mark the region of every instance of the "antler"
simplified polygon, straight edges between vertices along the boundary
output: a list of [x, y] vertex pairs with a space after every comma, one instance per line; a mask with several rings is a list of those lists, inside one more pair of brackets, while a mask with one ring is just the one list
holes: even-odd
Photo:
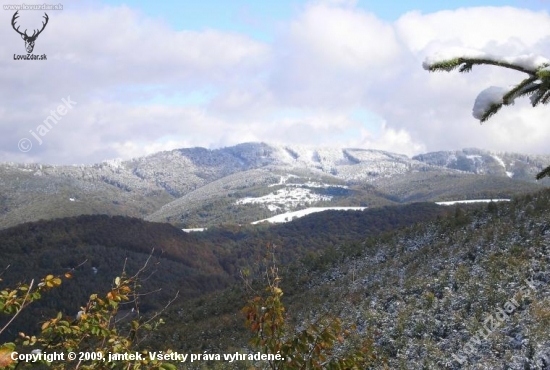
[[23, 36], [27, 36], [26, 34], [26, 30], [25, 29], [25, 33], [20, 32], [19, 29], [19, 25], [16, 29], [15, 25], [16, 19], [19, 17], [18, 12], [17, 10], [12, 17], [12, 23], [11, 21], [12, 26], [16, 32]]
[[42, 18], [45, 18], [45, 22], [41, 22], [43, 23], [43, 26], [41, 30], [36, 33], [37, 30], [34, 30], [33, 35], [32, 34], [31, 38], [35, 38], [43, 31], [47, 24], [49, 19], [48, 15], [45, 12], [45, 16]]
[[[48, 25], [48, 20], [50, 19], [46, 13], [44, 13], [44, 18], [46, 18], [46, 23], [42, 22], [42, 29], [35, 35], [33, 32], [32, 37], [36, 37], [36, 36], [40, 35], [41, 32], [45, 30], [43, 29], [46, 28], [47, 23]], [[34, 32], [36, 32], [35, 30]]]
[[23, 33], [19, 31], [19, 27], [18, 25], [16, 29], [16, 19], [19, 18], [18, 11], [16, 11], [13, 16], [12, 19], [12, 26], [16, 32], [18, 32], [20, 35], [25, 37], [29, 39], [29, 40], [33, 40], [43, 31], [47, 24], [49, 20], [49, 18], [46, 12], [43, 18], [45, 18], [45, 22], [42, 22], [43, 26], [41, 30], [34, 30], [32, 35], [30, 36], [26, 34], [27, 30]]

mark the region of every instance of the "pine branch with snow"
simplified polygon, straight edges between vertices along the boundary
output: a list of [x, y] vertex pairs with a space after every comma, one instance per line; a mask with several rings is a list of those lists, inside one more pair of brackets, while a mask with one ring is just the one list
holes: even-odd
[[473, 116], [481, 122], [485, 122], [505, 105], [512, 105], [517, 97], [529, 96], [533, 107], [541, 103], [546, 104], [550, 101], [550, 60], [540, 56], [532, 54], [513, 57], [504, 57], [492, 55], [481, 51], [469, 49], [453, 49], [428, 57], [423, 63], [423, 68], [431, 72], [444, 71], [450, 72], [457, 69], [461, 72], [470, 72], [474, 65], [492, 65], [515, 70], [525, 73], [529, 76], [515, 86], [504, 88], [492, 86], [484, 90], [477, 96], [473, 110]]
[[536, 175], [536, 179], [539, 180], [544, 179], [542, 178], [549, 176], [550, 178], [550, 166], [547, 167]]

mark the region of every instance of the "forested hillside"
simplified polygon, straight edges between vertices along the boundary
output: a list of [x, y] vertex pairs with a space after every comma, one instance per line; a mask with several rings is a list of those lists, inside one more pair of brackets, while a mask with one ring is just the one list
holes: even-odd
[[51, 274], [61, 274], [79, 265], [74, 278], [25, 311], [16, 321], [9, 335], [16, 334], [17, 330], [30, 330], [41, 318], [53, 316], [60, 310], [70, 315], [75, 314], [91, 293], [107, 288], [125, 265], [129, 273], [138, 269], [154, 248], [154, 259], [157, 264], [153, 274], [144, 283], [144, 291], [163, 290], [143, 298], [141, 304], [144, 311], [161, 307], [179, 291], [180, 299], [185, 300], [223, 289], [237, 282], [240, 269], [251, 267], [264, 252], [266, 243], [271, 242], [284, 246], [285, 256], [280, 262], [287, 264], [306, 256], [314, 256], [328, 248], [359, 241], [370, 235], [434, 218], [449, 212], [448, 208], [425, 203], [381, 208], [361, 212], [331, 211], [311, 215], [287, 224], [272, 226], [267, 225], [249, 226], [228, 225], [215, 228], [202, 233], [186, 233], [168, 224], [155, 223], [121, 216], [84, 216], [28, 223], [0, 231], [0, 259], [3, 269], [9, 266], [2, 276], [6, 286]]
[[[204, 232], [188, 234], [170, 225], [117, 216], [85, 216], [24, 224], [0, 231], [1, 261], [9, 261], [9, 268], [4, 273], [6, 284], [50, 273], [63, 272], [86, 260], [74, 273], [75, 278], [31, 308], [13, 324], [12, 337], [21, 328], [32, 331], [40, 321], [60, 310], [72, 316], [89, 293], [108, 285], [126, 261], [128, 269], [137, 269], [155, 246], [156, 271], [145, 283], [146, 290], [163, 289], [140, 302], [145, 313], [164, 304], [180, 289], [183, 297], [171, 305], [165, 316], [170, 325], [164, 327], [149, 342], [183, 351], [205, 351], [230, 352], [247, 348], [247, 335], [240, 310], [248, 296], [239, 275], [247, 270], [260, 286], [267, 244], [275, 244], [288, 318], [298, 326], [329, 313], [337, 316], [361, 338], [370, 338], [377, 353], [381, 354], [379, 368], [385, 363], [396, 369], [423, 368], [473, 369], [478, 364], [499, 368], [510, 363], [516, 368], [543, 368], [545, 352], [550, 343], [547, 328], [549, 321], [550, 245], [547, 210], [550, 205], [550, 190], [516, 198], [509, 202], [446, 207], [423, 203], [356, 211], [330, 211], [313, 214], [286, 224], [253, 226], [221, 225]], [[506, 306], [509, 317], [490, 330], [484, 329], [489, 316], [494, 315]], [[518, 303], [512, 308], [506, 303], [513, 299]]]
[[[547, 329], [550, 324], [550, 230], [547, 210], [550, 205], [550, 189], [506, 203], [492, 203], [467, 209], [454, 207], [452, 214], [430, 221], [366, 238], [360, 243], [338, 244], [314, 256], [295, 261], [281, 270], [282, 287], [289, 317], [298, 326], [330, 313], [341, 317], [348, 327], [355, 327], [361, 337], [373, 339], [373, 345], [382, 356], [376, 368], [383, 369], [386, 363], [391, 369], [545, 369], [549, 367], [550, 334]], [[242, 328], [243, 317], [238, 311], [247, 295], [242, 286], [184, 303], [169, 314], [170, 319], [182, 324], [161, 333], [172, 345], [187, 350], [233, 351], [247, 346], [248, 333]], [[284, 258], [286, 252], [283, 244], [277, 253], [277, 258]], [[508, 316], [505, 320], [500, 312], [506, 309]], [[518, 305], [509, 306], [513, 299]]]

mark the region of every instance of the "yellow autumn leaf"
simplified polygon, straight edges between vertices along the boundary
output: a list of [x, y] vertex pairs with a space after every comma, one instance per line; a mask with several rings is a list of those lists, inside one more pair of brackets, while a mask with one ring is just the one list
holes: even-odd
[[14, 361], [11, 357], [11, 352], [12, 354], [13, 350], [9, 348], [0, 348], [0, 368], [3, 368], [8, 366], [14, 362]]
[[120, 286], [120, 291], [124, 293], [127, 293], [131, 291], [130, 287], [126, 286], [122, 286], [121, 288]]

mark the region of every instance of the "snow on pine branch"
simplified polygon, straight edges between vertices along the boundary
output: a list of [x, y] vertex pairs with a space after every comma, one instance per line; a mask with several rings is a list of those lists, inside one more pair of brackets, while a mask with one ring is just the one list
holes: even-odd
[[550, 100], [550, 60], [544, 57], [533, 54], [514, 56], [498, 56], [474, 49], [458, 48], [451, 48], [427, 57], [423, 63], [423, 68], [431, 72], [436, 71], [451, 71], [458, 68], [460, 72], [469, 72], [474, 65], [493, 65], [516, 70], [528, 74], [528, 78], [513, 86], [508, 89], [492, 86], [482, 91], [476, 99], [473, 110], [473, 116], [483, 122], [499, 111], [502, 106], [513, 104], [517, 97], [529, 95], [533, 107], [540, 103], [547, 104]]
[[460, 58], [462, 59], [467, 58], [473, 59], [474, 58], [482, 58], [488, 55], [484, 52], [479, 50], [466, 48], [453, 47], [438, 52], [432, 55], [427, 56], [424, 61], [422, 65], [424, 69], [430, 71], [434, 71], [435, 66], [441, 65]]
[[450, 48], [443, 51], [439, 52], [427, 57], [423, 63], [423, 69], [430, 71], [434, 71], [441, 70], [450, 71], [461, 66], [460, 72], [468, 72], [474, 64], [491, 64], [514, 69], [530, 74], [535, 74], [538, 70], [550, 65], [550, 60], [544, 57], [534, 54], [530, 54], [515, 56], [500, 56], [484, 52], [479, 50], [466, 48]]
[[474, 104], [473, 110], [473, 114], [474, 118], [481, 120], [487, 112], [491, 110], [495, 110], [494, 114], [504, 104], [503, 99], [504, 95], [508, 92], [506, 89], [500, 87], [492, 86], [480, 92], [477, 97]]

